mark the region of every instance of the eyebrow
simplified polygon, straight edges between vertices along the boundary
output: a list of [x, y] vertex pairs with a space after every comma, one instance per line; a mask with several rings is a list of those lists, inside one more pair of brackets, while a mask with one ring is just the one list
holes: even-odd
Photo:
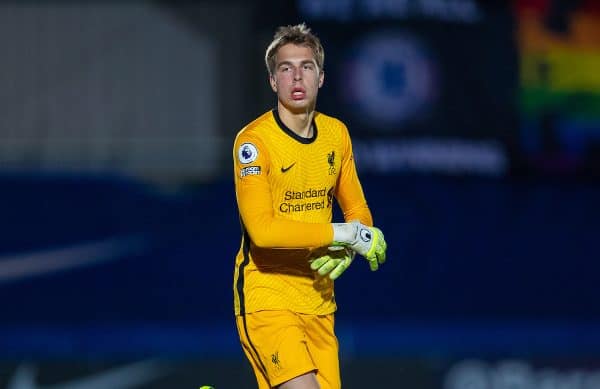
[[[312, 64], [316, 66], [316, 61], [313, 59], [309, 60], [302, 60], [299, 65], [303, 65], [308, 63]], [[277, 68], [278, 68], [284, 65], [292, 65], [293, 67], [293, 63], [290, 61], [283, 61], [277, 64]]]

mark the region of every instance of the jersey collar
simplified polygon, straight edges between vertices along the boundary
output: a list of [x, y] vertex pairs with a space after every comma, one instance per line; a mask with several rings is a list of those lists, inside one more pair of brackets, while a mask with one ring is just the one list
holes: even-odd
[[284, 124], [279, 116], [278, 109], [274, 108], [272, 111], [275, 120], [281, 130], [291, 137], [299, 142], [304, 144], [308, 144], [313, 143], [316, 139], [318, 133], [316, 123], [313, 116], [312, 126], [313, 128], [313, 133], [312, 137], [308, 138], [301, 137]]

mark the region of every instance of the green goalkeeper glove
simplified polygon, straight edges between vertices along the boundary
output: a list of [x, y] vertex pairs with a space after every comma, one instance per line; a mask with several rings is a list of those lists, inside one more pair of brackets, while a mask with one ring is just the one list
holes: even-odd
[[354, 259], [355, 254], [350, 248], [339, 246], [332, 246], [328, 248], [328, 253], [311, 261], [310, 266], [312, 270], [316, 270], [320, 276], [324, 276], [328, 274], [330, 279], [335, 280], [348, 268]]
[[387, 246], [382, 231], [375, 227], [369, 227], [357, 221], [347, 223], [333, 223], [334, 236], [333, 245], [339, 245], [348, 247], [365, 258], [368, 262], [372, 271], [376, 271], [379, 267], [379, 265], [385, 262]]

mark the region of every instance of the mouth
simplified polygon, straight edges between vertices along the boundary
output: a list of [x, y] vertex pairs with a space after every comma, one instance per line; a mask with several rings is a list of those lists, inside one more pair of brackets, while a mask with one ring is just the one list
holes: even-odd
[[301, 100], [305, 98], [306, 96], [306, 92], [304, 88], [300, 87], [293, 87], [291, 95], [293, 100]]

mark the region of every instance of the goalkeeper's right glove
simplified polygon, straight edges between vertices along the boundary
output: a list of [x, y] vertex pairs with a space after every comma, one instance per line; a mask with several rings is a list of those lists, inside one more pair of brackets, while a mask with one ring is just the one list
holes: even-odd
[[359, 254], [366, 258], [369, 263], [371, 270], [374, 271], [378, 269], [380, 264], [385, 263], [387, 246], [384, 236], [380, 229], [367, 226], [357, 221], [348, 223], [333, 223], [334, 236], [333, 239], [333, 245], [340, 245], [347, 246]]
[[327, 254], [314, 259], [310, 261], [310, 265], [311, 269], [317, 271], [319, 275], [324, 276], [328, 274], [330, 279], [335, 280], [348, 268], [354, 259], [355, 253], [350, 248], [341, 246], [330, 246], [328, 250]]

